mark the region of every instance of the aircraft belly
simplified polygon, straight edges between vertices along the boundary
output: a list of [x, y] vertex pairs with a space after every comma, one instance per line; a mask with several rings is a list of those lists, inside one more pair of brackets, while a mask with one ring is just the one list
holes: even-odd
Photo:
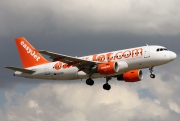
[[60, 71], [55, 71], [57, 72], [52, 73], [52, 77], [57, 80], [71, 80], [76, 79], [76, 74], [78, 70], [77, 68], [73, 68], [71, 69], [64, 69]]

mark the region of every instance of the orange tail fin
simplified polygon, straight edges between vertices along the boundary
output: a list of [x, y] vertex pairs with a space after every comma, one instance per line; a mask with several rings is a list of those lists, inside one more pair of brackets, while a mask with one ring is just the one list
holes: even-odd
[[26, 68], [42, 64], [48, 63], [50, 61], [48, 61], [33, 47], [25, 38], [21, 37], [22, 38], [16, 38], [15, 41], [19, 52], [23, 67]]

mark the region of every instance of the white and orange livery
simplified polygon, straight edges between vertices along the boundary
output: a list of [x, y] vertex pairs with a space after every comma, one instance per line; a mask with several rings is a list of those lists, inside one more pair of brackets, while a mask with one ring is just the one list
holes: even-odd
[[[116, 77], [118, 81], [119, 80], [123, 80], [126, 82], [136, 82], [142, 80], [143, 76], [141, 69], [145, 68], [149, 68], [151, 74], [150, 77], [155, 78], [155, 74], [152, 74], [154, 66], [157, 66], [168, 63], [176, 58], [176, 54], [173, 52], [168, 50], [162, 46], [145, 46], [128, 49], [98, 54], [91, 55], [77, 58], [78, 57], [74, 57], [60, 54], [42, 50], [36, 50], [25, 38], [21, 37], [22, 38], [16, 38], [15, 40], [22, 62], [23, 68], [19, 68], [10, 66], [4, 67], [15, 71], [13, 75], [28, 78], [42, 79], [53, 80], [66, 80], [87, 79], [86, 84], [91, 86], [95, 83], [91, 78], [99, 78], [106, 77], [106, 83], [102, 86], [106, 90], [112, 89], [108, 82], [112, 77]], [[45, 59], [41, 54], [49, 56], [53, 61], [51, 62]]]

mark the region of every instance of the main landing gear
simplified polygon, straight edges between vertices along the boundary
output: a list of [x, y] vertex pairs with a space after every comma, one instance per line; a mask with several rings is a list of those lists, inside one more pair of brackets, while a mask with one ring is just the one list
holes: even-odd
[[150, 73], [150, 77], [154, 79], [155, 78], [155, 74], [151, 73], [153, 72], [153, 67], [150, 67], [149, 69]]
[[111, 80], [111, 77], [106, 77], [106, 82], [103, 86], [103, 89], [106, 90], [110, 90], [111, 88], [111, 87], [108, 83], [109, 80]]
[[[106, 77], [106, 82], [103, 86], [103, 89], [106, 90], [110, 90], [111, 88], [111, 87], [108, 83], [109, 80], [111, 80], [111, 77]], [[94, 81], [90, 78], [86, 80], [86, 84], [90, 86], [94, 85]]]
[[94, 85], [94, 81], [90, 78], [86, 80], [86, 84], [91, 86]]
[[91, 74], [89, 69], [89, 77], [86, 81], [86, 84], [91, 86], [94, 85], [94, 82], [91, 77], [92, 76], [92, 72]]

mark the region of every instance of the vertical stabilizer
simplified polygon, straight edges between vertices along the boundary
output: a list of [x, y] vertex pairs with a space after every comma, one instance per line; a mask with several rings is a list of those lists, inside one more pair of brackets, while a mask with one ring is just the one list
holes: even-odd
[[34, 48], [25, 38], [21, 37], [22, 38], [16, 38], [15, 41], [19, 52], [23, 67], [26, 68], [38, 65], [44, 64], [50, 62], [47, 60]]

